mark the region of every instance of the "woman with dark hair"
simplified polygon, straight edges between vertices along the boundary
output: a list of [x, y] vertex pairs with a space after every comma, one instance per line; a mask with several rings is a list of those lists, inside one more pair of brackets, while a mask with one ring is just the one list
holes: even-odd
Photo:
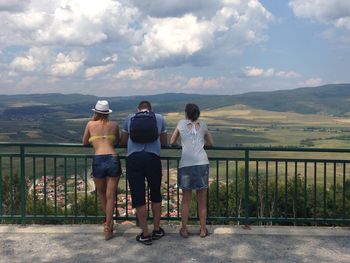
[[192, 190], [196, 190], [198, 206], [198, 210], [200, 221], [200, 229], [199, 233], [200, 237], [206, 237], [208, 234], [208, 229], [206, 228], [207, 208], [207, 194], [209, 171], [209, 161], [206, 153], [204, 149], [204, 145], [211, 146], [213, 145], [213, 140], [209, 132], [206, 124], [202, 121], [198, 119], [200, 115], [200, 110], [196, 104], [187, 104], [185, 110], [186, 119], [180, 120], [172, 135], [170, 142], [172, 144], [176, 144], [178, 138], [181, 137], [182, 153], [178, 171], [178, 184], [182, 191], [182, 205], [181, 209], [182, 221], [182, 226], [180, 230], [180, 235], [185, 238], [187, 238], [189, 234], [187, 227], [189, 214], [189, 210], [192, 194]]
[[94, 113], [92, 120], [87, 123], [83, 137], [83, 144], [85, 145], [92, 144], [95, 152], [92, 162], [92, 172], [93, 178], [102, 208], [105, 214], [106, 218], [104, 225], [104, 234], [106, 240], [113, 238], [113, 213], [115, 206], [115, 197], [119, 180], [121, 173], [121, 166], [120, 161], [114, 149], [114, 145], [118, 144], [120, 138], [119, 133], [119, 128], [117, 123], [109, 120], [109, 114], [113, 111], [109, 109], [108, 101], [102, 100], [97, 102], [95, 108], [93, 109]]

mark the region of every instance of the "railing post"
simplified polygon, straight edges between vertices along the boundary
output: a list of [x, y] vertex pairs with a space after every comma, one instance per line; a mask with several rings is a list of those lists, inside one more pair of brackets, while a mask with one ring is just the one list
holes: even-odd
[[245, 225], [247, 226], [249, 223], [249, 185], [249, 150], [245, 150], [245, 177], [244, 194], [244, 198], [245, 216]]
[[25, 221], [26, 211], [26, 201], [25, 190], [26, 186], [25, 177], [25, 150], [24, 145], [21, 145], [20, 148], [20, 191], [20, 204], [21, 218], [21, 222], [23, 225]]
[[0, 208], [0, 216], [4, 215], [3, 214], [3, 204], [2, 206], [3, 202], [3, 185], [2, 180], [3, 182], [2, 175], [2, 158], [0, 155], [0, 205], [1, 203]]

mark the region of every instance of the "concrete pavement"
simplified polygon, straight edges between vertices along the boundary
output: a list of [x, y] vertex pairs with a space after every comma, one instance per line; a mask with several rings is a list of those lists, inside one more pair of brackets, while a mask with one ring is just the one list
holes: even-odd
[[214, 263], [221, 262], [350, 262], [350, 228], [331, 227], [253, 226], [248, 231], [239, 226], [209, 226], [210, 235], [204, 239], [197, 236], [198, 226], [190, 226], [191, 235], [187, 240], [178, 235], [179, 225], [162, 225], [167, 235], [161, 239], [155, 242], [150, 246], [146, 246], [135, 241], [135, 236], [141, 231], [134, 225], [118, 225], [115, 237], [108, 241], [103, 240], [102, 225], [29, 225], [25, 226], [13, 225], [0, 225], [0, 262], [120, 262], [189, 262], [193, 263], [200, 262]]

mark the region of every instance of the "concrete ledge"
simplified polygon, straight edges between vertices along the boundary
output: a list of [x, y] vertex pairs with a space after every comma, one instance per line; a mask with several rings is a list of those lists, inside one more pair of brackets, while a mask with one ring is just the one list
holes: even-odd
[[[346, 227], [304, 227], [282, 226], [251, 226], [250, 231], [238, 226], [209, 226], [210, 236], [201, 239], [198, 235], [199, 225], [191, 225], [189, 229], [191, 234], [186, 240], [179, 235], [179, 225], [162, 223], [162, 227], [166, 230], [166, 234], [161, 240], [155, 240], [151, 246], [146, 246], [135, 241], [136, 235], [140, 233], [140, 229], [134, 225], [118, 225], [116, 234], [111, 240], [105, 241], [103, 235], [103, 226], [98, 224], [70, 225], [0, 225], [0, 263], [4, 262], [19, 263], [27, 262], [74, 263], [101, 262], [133, 262], [138, 263], [143, 262], [170, 263], [174, 262], [197, 263], [223, 263], [270, 262], [277, 263], [314, 262], [318, 263], [325, 262], [350, 263], [350, 229]], [[150, 225], [150, 230], [154, 229]]]
[[[232, 226], [213, 225], [208, 226], [209, 232], [214, 235], [232, 235], [236, 234], [243, 235], [280, 235], [287, 236], [285, 235], [294, 236], [343, 236], [350, 237], [350, 227], [314, 227], [292, 226], [250, 226], [250, 229], [245, 229], [241, 226]], [[72, 234], [76, 233], [85, 234], [95, 234], [101, 232], [101, 225], [96, 224], [70, 225], [24, 225], [0, 224], [0, 233], [24, 233], [51, 234]], [[119, 224], [115, 226], [117, 234], [132, 234], [139, 233], [140, 229], [134, 225], [125, 225]], [[167, 225], [163, 224], [162, 226], [165, 230], [167, 234], [178, 234], [180, 227], [179, 225]], [[200, 226], [189, 226], [189, 231], [193, 233], [197, 233]], [[150, 225], [148, 229], [152, 230], [154, 226]]]

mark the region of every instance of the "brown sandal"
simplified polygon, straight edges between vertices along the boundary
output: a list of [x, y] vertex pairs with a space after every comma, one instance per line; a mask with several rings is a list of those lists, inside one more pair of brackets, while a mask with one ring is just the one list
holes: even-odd
[[209, 235], [209, 232], [207, 228], [200, 228], [199, 235], [201, 238], [204, 238]]
[[181, 228], [179, 232], [180, 236], [184, 238], [188, 238], [189, 237], [189, 233], [187, 229]]
[[112, 238], [113, 236], [113, 222], [112, 220], [108, 226], [105, 222], [104, 227], [104, 232], [105, 240], [108, 240]]

